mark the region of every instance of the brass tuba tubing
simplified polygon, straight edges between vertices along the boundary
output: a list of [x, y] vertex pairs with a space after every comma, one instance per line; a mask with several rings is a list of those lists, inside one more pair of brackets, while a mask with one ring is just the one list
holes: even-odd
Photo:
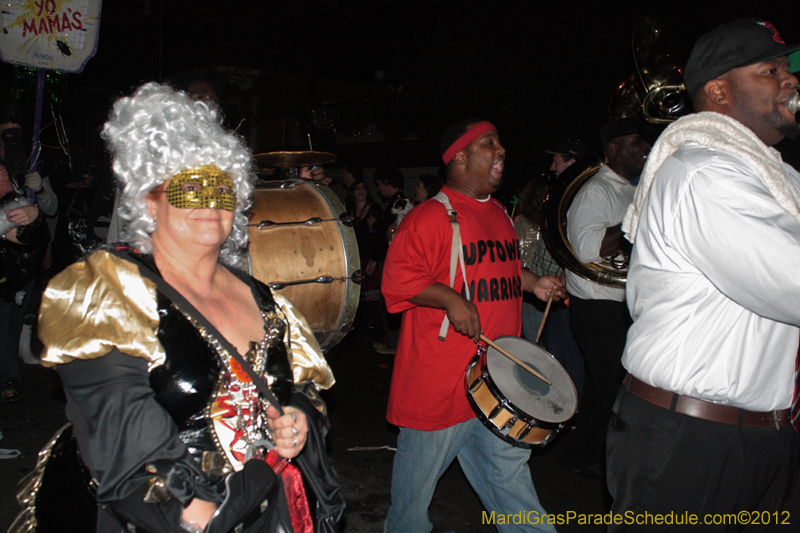
[[549, 252], [553, 258], [560, 266], [573, 272], [583, 278], [609, 287], [624, 288], [627, 276], [627, 264], [623, 270], [602, 264], [590, 263], [585, 264], [580, 262], [568, 240], [566, 232], [566, 214], [574, 197], [585, 182], [592, 178], [601, 169], [601, 163], [597, 155], [591, 154], [574, 163], [560, 174], [551, 187], [545, 203], [545, 216], [543, 222], [542, 236]]

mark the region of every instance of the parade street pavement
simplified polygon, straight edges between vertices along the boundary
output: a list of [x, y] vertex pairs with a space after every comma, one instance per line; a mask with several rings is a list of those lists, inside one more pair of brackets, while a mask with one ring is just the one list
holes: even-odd
[[[338, 382], [332, 390], [324, 394], [329, 408], [332, 428], [328, 437], [330, 457], [338, 472], [347, 505], [343, 533], [377, 533], [382, 531], [383, 521], [390, 503], [390, 484], [393, 453], [396, 442], [397, 429], [386, 424], [385, 417], [393, 356], [376, 354], [369, 343], [351, 333], [327, 355]], [[38, 451], [65, 421], [64, 400], [57, 377], [53, 371], [34, 366], [23, 365], [22, 401], [0, 405], [0, 429], [3, 435], [0, 448], [21, 450], [22, 454], [17, 458], [0, 460], [0, 532], [5, 533], [17, 513], [15, 494], [17, 481], [34, 467]], [[560, 471], [557, 462], [563, 456], [562, 445], [571, 435], [564, 434], [546, 448], [534, 450], [530, 462], [533, 479], [543, 507], [551, 513], [597, 514], [607, 512], [608, 504], [603, 481]], [[456, 461], [441, 480], [430, 509], [434, 533], [452, 531], [462, 533], [495, 531], [494, 527], [483, 523], [483, 508], [465, 478]], [[557, 526], [563, 532], [604, 531], [606, 527], [581, 525], [574, 517], [569, 525]]]

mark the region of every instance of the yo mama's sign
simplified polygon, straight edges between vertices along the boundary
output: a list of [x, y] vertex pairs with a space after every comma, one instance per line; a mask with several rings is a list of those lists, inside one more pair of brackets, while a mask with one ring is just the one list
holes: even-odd
[[0, 7], [2, 14], [2, 28], [0, 32], [0, 57], [5, 62], [33, 67], [78, 73], [82, 71], [86, 63], [96, 52], [100, 20], [101, 0], [7, 0]]

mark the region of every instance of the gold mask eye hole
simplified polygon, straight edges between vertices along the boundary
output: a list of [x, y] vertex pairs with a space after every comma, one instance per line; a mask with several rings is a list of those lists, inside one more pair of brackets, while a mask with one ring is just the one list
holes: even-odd
[[233, 191], [233, 181], [229, 175], [213, 165], [184, 170], [172, 177], [166, 188], [168, 202], [174, 207], [181, 209], [201, 209], [208, 208], [235, 211], [236, 207], [235, 195]]

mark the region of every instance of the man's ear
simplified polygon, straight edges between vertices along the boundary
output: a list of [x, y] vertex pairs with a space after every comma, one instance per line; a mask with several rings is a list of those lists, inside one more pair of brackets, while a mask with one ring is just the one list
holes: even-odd
[[620, 145], [613, 141], [607, 143], [605, 152], [606, 151], [607, 155], [611, 156], [616, 158], [618, 156], [620, 149]]
[[711, 80], [705, 84], [702, 90], [711, 104], [714, 105], [721, 106], [730, 105], [730, 98], [731, 92], [729, 82], [723, 78]]
[[462, 151], [457, 152], [453, 158], [453, 162], [458, 165], [464, 165], [466, 162], [466, 156], [463, 149]]

